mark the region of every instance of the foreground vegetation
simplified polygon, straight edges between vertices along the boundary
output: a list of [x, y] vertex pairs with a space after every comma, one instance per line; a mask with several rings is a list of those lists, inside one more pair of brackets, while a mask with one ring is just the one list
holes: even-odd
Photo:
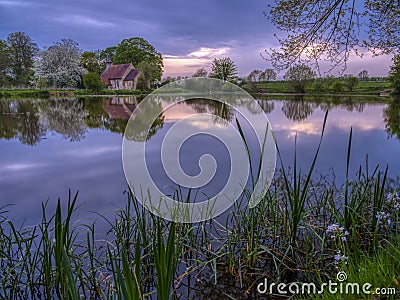
[[[355, 177], [351, 177], [347, 168], [345, 185], [338, 187], [327, 177], [316, 177], [313, 171], [319, 150], [319, 146], [308, 173], [303, 173], [297, 169], [295, 156], [293, 172], [283, 168], [277, 174], [270, 189], [259, 205], [252, 210], [247, 207], [248, 193], [244, 194], [228, 213], [216, 219], [195, 224], [174, 224], [155, 217], [139, 205], [131, 192], [127, 192], [127, 206], [115, 214], [114, 220], [106, 220], [109, 227], [105, 235], [97, 232], [95, 224], [75, 225], [74, 212], [77, 208], [77, 196], [70, 195], [67, 206], [59, 199], [55, 213], [49, 214], [44, 203], [42, 207], [42, 221], [34, 227], [19, 227], [7, 217], [7, 207], [2, 208], [0, 215], [0, 299], [136, 299], [153, 298], [162, 299], [178, 298], [215, 299], [228, 298], [232, 299], [263, 298], [257, 292], [257, 285], [266, 278], [271, 282], [312, 282], [319, 285], [330, 280], [336, 281], [337, 271], [345, 271], [348, 276], [348, 282], [371, 283], [374, 289], [380, 287], [400, 289], [400, 193], [386, 177], [387, 170], [370, 169], [367, 161], [365, 167], [361, 167]], [[352, 135], [350, 131], [347, 166], [350, 161]], [[183, 199], [182, 193], [177, 192], [174, 198]], [[324, 294], [323, 298], [337, 297]], [[356, 295], [356, 299], [367, 295]]]

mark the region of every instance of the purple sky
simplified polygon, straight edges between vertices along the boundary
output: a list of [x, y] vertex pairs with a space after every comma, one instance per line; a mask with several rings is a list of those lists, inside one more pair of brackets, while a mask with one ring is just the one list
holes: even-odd
[[[216, 0], [191, 1], [183, 0], [164, 1], [160, 0], [115, 1], [93, 0], [53, 1], [49, 0], [0, 0], [0, 38], [5, 39], [10, 32], [23, 31], [30, 35], [41, 48], [51, 45], [62, 38], [71, 38], [80, 44], [81, 49], [90, 51], [117, 45], [122, 39], [137, 36], [145, 38], [164, 56], [164, 76], [191, 75], [199, 67], [204, 67], [209, 70], [212, 59], [216, 57], [230, 56], [237, 63], [239, 75], [244, 76], [254, 69], [264, 69], [270, 66], [259, 54], [265, 49], [278, 46], [273, 34], [276, 30], [266, 19], [263, 14], [267, 7], [268, 1]], [[373, 76], [386, 76], [391, 62], [390, 57], [384, 56], [373, 58], [367, 54], [364, 58], [352, 57], [345, 73], [356, 75], [365, 68]], [[282, 71], [279, 77], [284, 76]]]

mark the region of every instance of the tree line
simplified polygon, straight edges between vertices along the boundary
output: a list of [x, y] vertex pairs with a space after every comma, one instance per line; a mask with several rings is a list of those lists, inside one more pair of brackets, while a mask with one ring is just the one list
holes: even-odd
[[[81, 51], [78, 43], [70, 39], [62, 39], [46, 49], [40, 50], [35, 42], [25, 32], [16, 32], [8, 35], [7, 40], [0, 40], [0, 87], [32, 87], [41, 89], [52, 88], [85, 88], [97, 91], [104, 90], [105, 86], [100, 79], [100, 75], [106, 67], [106, 60], [110, 59], [114, 64], [131, 63], [140, 71], [138, 87], [144, 90], [182, 78], [167, 77], [162, 80], [163, 57], [149, 42], [142, 38], [134, 37], [122, 40], [118, 45], [95, 51]], [[312, 83], [314, 91], [323, 91], [329, 89], [335, 92], [340, 92], [346, 90], [352, 92], [359, 82], [376, 79], [370, 77], [365, 69], [356, 76], [344, 76], [335, 80], [331, 76], [315, 79], [316, 75], [313, 69], [306, 64], [293, 64], [287, 70], [283, 78], [287, 81], [294, 92], [304, 93], [306, 86]], [[268, 68], [263, 71], [258, 69], [254, 70], [244, 79], [237, 76], [238, 69], [234, 61], [229, 57], [212, 60], [210, 74], [203, 67], [197, 70], [191, 77], [204, 77], [208, 76], [242, 85], [246, 83], [266, 82], [276, 80], [277, 72], [272, 68]], [[396, 94], [400, 94], [400, 55], [395, 55], [388, 79], [392, 82]]]
[[[394, 56], [393, 61], [393, 65], [389, 71], [389, 77], [370, 77], [367, 70], [361, 70], [357, 76], [347, 74], [339, 77], [335, 77], [331, 75], [324, 77], [317, 77], [315, 70], [306, 64], [295, 64], [288, 68], [283, 77], [284, 81], [288, 84], [290, 91], [298, 93], [306, 93], [306, 87], [311, 89], [316, 92], [332, 92], [336, 93], [343, 92], [353, 92], [360, 82], [364, 81], [391, 81], [395, 94], [400, 94], [400, 56]], [[256, 84], [261, 82], [266, 83], [277, 80], [277, 71], [272, 68], [268, 68], [263, 71], [258, 69], [251, 71], [247, 77], [241, 78], [237, 76], [237, 67], [234, 61], [228, 57], [218, 59], [216, 58], [212, 61], [210, 74], [205, 68], [200, 68], [196, 70], [192, 77], [211, 77], [220, 79], [241, 85], [246, 85], [250, 91], [256, 91], [257, 87]], [[161, 85], [167, 84], [173, 81], [182, 79], [186, 77], [177, 76], [179, 77], [167, 77], [162, 80]]]
[[134, 37], [122, 40], [118, 45], [109, 47], [103, 50], [93, 51], [82, 51], [77, 42], [70, 39], [63, 39], [44, 49], [40, 49], [30, 36], [23, 32], [16, 32], [8, 35], [7, 40], [0, 40], [0, 87], [10, 87], [25, 88], [30, 87], [42, 89], [49, 88], [89, 88], [97, 91], [106, 88], [100, 79], [100, 74], [106, 69], [106, 60], [110, 59], [114, 64], [131, 63], [140, 71], [138, 86], [143, 89], [149, 89], [151, 85], [161, 79], [163, 63], [162, 55], [145, 39], [138, 37]]

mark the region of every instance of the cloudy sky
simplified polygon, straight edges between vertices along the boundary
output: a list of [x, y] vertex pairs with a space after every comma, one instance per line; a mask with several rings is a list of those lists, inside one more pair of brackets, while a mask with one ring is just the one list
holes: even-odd
[[[198, 67], [204, 67], [209, 70], [212, 59], [216, 57], [230, 56], [237, 63], [239, 75], [244, 76], [254, 69], [263, 69], [270, 66], [260, 55], [264, 50], [278, 45], [272, 34], [276, 31], [263, 14], [267, 7], [268, 1], [250, 0], [207, 0], [199, 1], [177, 0], [168, 1], [156, 0], [122, 0], [116, 1], [94, 0], [76, 0], [64, 1], [42, 0], [0, 0], [0, 38], [5, 39], [10, 32], [24, 31], [42, 48], [49, 46], [63, 38], [71, 38], [80, 44], [81, 49], [91, 51], [117, 45], [122, 39], [136, 36], [145, 38], [164, 56], [164, 76], [191, 75]], [[355, 75], [366, 68], [371, 75], [386, 76], [391, 62], [389, 57], [372, 58], [367, 54], [364, 58], [352, 57], [346, 73]]]

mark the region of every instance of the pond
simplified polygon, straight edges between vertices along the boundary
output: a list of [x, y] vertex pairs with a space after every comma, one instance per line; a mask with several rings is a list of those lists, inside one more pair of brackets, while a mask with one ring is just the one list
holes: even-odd
[[[58, 197], [66, 201], [69, 189], [73, 193], [79, 191], [78, 203], [80, 207], [75, 217], [89, 223], [99, 218], [99, 214], [112, 218], [114, 211], [126, 204], [126, 196], [122, 194], [128, 187], [123, 171], [121, 151], [124, 131], [130, 115], [140, 100], [134, 97], [122, 97], [96, 98], [27, 100], [0, 100], [0, 207], [12, 205], [2, 210], [8, 210], [7, 215], [20, 223], [32, 225], [40, 220], [42, 202], [48, 201], [49, 210], [53, 211]], [[321, 99], [308, 100], [294, 99], [281, 100], [267, 99], [257, 100], [270, 119], [285, 168], [292, 167], [296, 139], [297, 161], [304, 173], [309, 169], [321, 135], [325, 111], [329, 111], [326, 129], [316, 167], [316, 172], [336, 179], [336, 185], [344, 182], [348, 141], [351, 127], [353, 131], [350, 175], [354, 177], [360, 165], [365, 165], [367, 155], [371, 171], [378, 165], [383, 170], [388, 164], [390, 177], [396, 179], [400, 173], [400, 104], [395, 102], [369, 103], [367, 97], [325, 102]], [[156, 164], [159, 160], [159, 156], [154, 149], [158, 149], [164, 135], [177, 119], [198, 112], [208, 112], [234, 123], [234, 112], [215, 102], [203, 100], [182, 103], [167, 112], [153, 124], [150, 137], [147, 142], [150, 150], [146, 153], [153, 168], [153, 174], [163, 187], [169, 184], [163, 181], [164, 175]], [[199, 138], [192, 146], [183, 151], [181, 159], [188, 167], [188, 173], [196, 172], [198, 156], [205, 152], [213, 151], [217, 161], [225, 159], [217, 143], [214, 149], [210, 146], [214, 142]], [[215, 184], [219, 186], [225, 181], [223, 172], [216, 177]]]

